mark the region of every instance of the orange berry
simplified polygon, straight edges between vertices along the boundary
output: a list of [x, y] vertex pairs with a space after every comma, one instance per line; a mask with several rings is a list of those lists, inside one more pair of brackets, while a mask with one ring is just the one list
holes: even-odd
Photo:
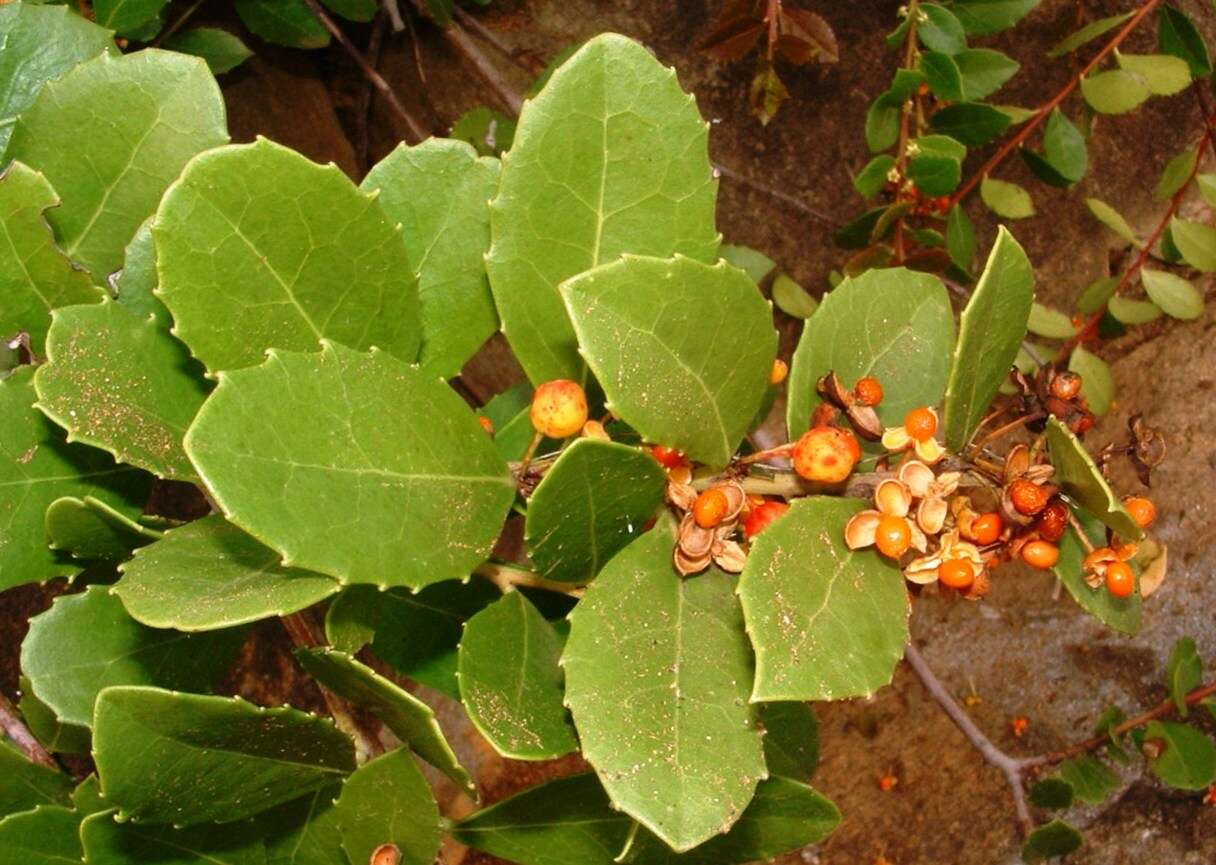
[[938, 423], [936, 416], [930, 409], [922, 407], [913, 409], [907, 413], [904, 419], [904, 428], [910, 437], [918, 441], [926, 441], [934, 436]]
[[579, 384], [570, 380], [554, 380], [541, 384], [536, 390], [531, 403], [530, 418], [533, 426], [537, 431], [550, 438], [559, 439], [574, 435], [582, 429], [587, 420], [588, 411], [585, 393]]
[[897, 777], [891, 774], [887, 774], [879, 777], [878, 786], [882, 792], [890, 792], [898, 783]]
[[881, 403], [884, 393], [881, 384], [876, 378], [868, 376], [858, 380], [854, 388], [853, 395], [856, 402], [864, 406], [875, 406]]
[[880, 520], [876, 530], [875, 539], [875, 545], [881, 554], [890, 558], [898, 558], [910, 548], [912, 539], [910, 526], [905, 518], [885, 514]]
[[1019, 513], [1027, 516], [1037, 514], [1046, 507], [1050, 499], [1050, 495], [1047, 490], [1031, 481], [1022, 478], [1014, 481], [1009, 488], [1010, 501]]
[[479, 423], [488, 435], [494, 435], [494, 426], [491, 420], [483, 415], [479, 415], [477, 419]]
[[1025, 544], [1021, 550], [1021, 556], [1024, 562], [1037, 569], [1050, 569], [1057, 563], [1059, 556], [1059, 549], [1053, 544], [1039, 539]]
[[729, 509], [729, 502], [724, 492], [720, 489], [710, 488], [700, 493], [694, 503], [693, 512], [696, 523], [703, 528], [714, 528], [721, 523]]
[[788, 366], [782, 359], [774, 359], [769, 378], [770, 385], [777, 385], [784, 381], [788, 373]]
[[1057, 374], [1051, 379], [1050, 388], [1051, 394], [1059, 399], [1068, 400], [1075, 398], [1080, 392], [1082, 385], [1082, 377], [1074, 372], [1066, 371]]
[[651, 453], [655, 460], [665, 468], [672, 469], [687, 465], [687, 460], [683, 453], [677, 450], [660, 445], [656, 445], [651, 448]]
[[1003, 520], [997, 512], [989, 512], [977, 516], [972, 523], [967, 537], [977, 544], [986, 545], [996, 542], [999, 538], [1003, 530]]
[[772, 500], [753, 505], [742, 522], [742, 527], [746, 538], [750, 540], [763, 531], [787, 511], [789, 506], [786, 502]]
[[1125, 563], [1120, 561], [1108, 564], [1105, 573], [1105, 584], [1108, 591], [1114, 597], [1123, 598], [1132, 594], [1135, 588], [1135, 578], [1132, 569]]
[[1135, 522], [1142, 528], [1146, 528], [1155, 521], [1156, 515], [1155, 505], [1150, 499], [1142, 497], [1128, 497], [1123, 500], [1124, 506]]
[[964, 559], [951, 559], [943, 562], [938, 568], [938, 579], [941, 584], [953, 589], [963, 590], [967, 589], [973, 584], [975, 576], [974, 568], [970, 562]]
[[1069, 521], [1069, 507], [1061, 501], [1057, 499], [1052, 501], [1042, 510], [1034, 524], [1034, 528], [1042, 539], [1053, 542], [1058, 541], [1063, 535]]
[[1010, 723], [1011, 731], [1015, 737], [1020, 737], [1025, 733], [1029, 726], [1029, 721], [1024, 717], [1019, 716], [1011, 719]]
[[860, 457], [860, 447], [854, 435], [849, 431], [841, 428], [824, 426], [812, 428], [802, 435], [794, 445], [792, 456], [795, 470], [800, 476], [808, 480], [825, 483], [839, 483], [847, 478]]

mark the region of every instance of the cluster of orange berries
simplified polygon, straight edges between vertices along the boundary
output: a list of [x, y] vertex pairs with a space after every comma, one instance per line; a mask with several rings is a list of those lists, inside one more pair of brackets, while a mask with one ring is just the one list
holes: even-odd
[[[846, 480], [861, 457], [861, 449], [856, 437], [852, 431], [826, 422], [811, 426], [793, 445], [791, 455], [794, 469], [798, 475], [809, 481], [826, 484], [837, 484]], [[866, 377], [859, 380], [853, 389], [852, 398], [857, 404], [868, 407], [878, 406], [883, 398], [883, 390], [880, 383], [874, 377]]]

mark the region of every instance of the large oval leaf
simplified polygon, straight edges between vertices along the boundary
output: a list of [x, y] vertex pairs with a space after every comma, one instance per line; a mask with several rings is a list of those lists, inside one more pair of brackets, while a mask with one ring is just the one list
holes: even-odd
[[283, 555], [285, 564], [327, 573], [345, 582], [418, 587], [448, 579], [465, 578], [490, 550], [515, 493], [506, 465], [465, 403], [442, 381], [379, 351], [362, 354], [326, 341], [320, 354], [272, 353], [261, 366], [224, 374], [187, 433], [185, 449], [228, 519]]
[[850, 551], [843, 542], [845, 523], [863, 506], [855, 500], [809, 496], [793, 502], [789, 511], [755, 540], [738, 586], [748, 633], [756, 652], [756, 680], [751, 700], [830, 700], [869, 695], [889, 682], [908, 638], [908, 603], [903, 578], [898, 568], [872, 550]]
[[1073, 433], [1054, 416], [1049, 418], [1046, 430], [1047, 440], [1052, 462], [1056, 470], [1055, 478], [1066, 494], [1085, 510], [1128, 540], [1138, 540], [1145, 534], [1117, 498], [1085, 448]]
[[133, 618], [151, 627], [195, 631], [213, 630], [295, 612], [334, 594], [340, 587], [331, 577], [300, 569], [283, 567], [277, 554], [219, 516], [212, 515], [168, 532], [162, 539], [139, 550], [131, 560], [120, 566], [122, 577], [113, 589]]
[[642, 531], [642, 527], [662, 502], [667, 477], [651, 455], [623, 444], [581, 438], [562, 453], [529, 498], [525, 532], [533, 563], [540, 574], [550, 579], [585, 583], [593, 579], [603, 565]]
[[592, 38], [555, 72], [537, 97], [524, 103], [511, 151], [504, 157], [499, 194], [490, 207], [493, 242], [487, 264], [504, 332], [530, 379], [535, 383], [557, 378], [582, 379], [582, 363], [557, 288], [564, 280], [627, 252], [664, 257], [679, 253], [707, 262], [715, 256], [719, 240], [714, 219], [716, 186], [707, 152], [708, 126], [699, 115], [692, 97], [680, 90], [674, 71], [661, 65], [642, 45], [614, 33]]
[[945, 288], [935, 276], [899, 268], [870, 271], [843, 282], [828, 294], [807, 323], [793, 357], [788, 383], [787, 426], [792, 441], [808, 428], [812, 411], [818, 400], [814, 386], [820, 377], [833, 369], [848, 388], [865, 375], [878, 378], [886, 394], [877, 411], [885, 426], [901, 425], [904, 415], [914, 407], [938, 404], [947, 382], [954, 336], [953, 316]]
[[267, 865], [340, 865], [344, 859], [336, 802], [341, 787], [328, 787], [281, 806], [258, 817], [256, 823], [271, 827], [264, 839]]
[[465, 625], [459, 653], [459, 678], [461, 698], [475, 727], [499, 753], [508, 758], [526, 760], [552, 759], [578, 749], [578, 743], [563, 703], [564, 689], [559, 661], [563, 641], [554, 628], [520, 592], [514, 590], [475, 615]]
[[745, 273], [723, 261], [711, 266], [680, 256], [663, 259], [627, 255], [568, 281], [562, 288], [578, 339], [579, 349], [605, 390], [608, 408], [648, 440], [681, 450], [693, 459], [717, 467], [725, 465], [748, 430], [766, 392], [776, 348], [776, 335], [771, 322], [771, 308]]
[[567, 695], [586, 758], [599, 775], [615, 806], [641, 823], [677, 851], [685, 851], [730, 828], [739, 817], [766, 771], [755, 719], [747, 700], [752, 674], [751, 656], [731, 577], [714, 567], [698, 576], [682, 580], [673, 569], [674, 526], [667, 518], [612, 559], [570, 616], [571, 630], [562, 661], [567, 677]]
[[[80, 833], [86, 861], [91, 865], [132, 865], [136, 863], [154, 863], [158, 865], [267, 865], [265, 843], [255, 835], [260, 824], [227, 825], [220, 830], [210, 825], [179, 829], [166, 825], [151, 825], [129, 821], [119, 823], [112, 809], [88, 816], [81, 824]], [[331, 865], [335, 860], [330, 861], [313, 865]]]
[[320, 166], [289, 149], [260, 138], [254, 143], [217, 149], [195, 158], [165, 196], [152, 227], [161, 282], [155, 291], [174, 315], [174, 331], [212, 373], [260, 363], [267, 348], [312, 350], [323, 337], [363, 350], [374, 345], [408, 362], [416, 358], [421, 338], [417, 286], [399, 231], [386, 218], [371, 194], [360, 192], [335, 165]]
[[0, 865], [60, 865], [82, 861], [83, 852], [78, 834], [81, 817], [73, 810], [62, 806], [42, 805], [31, 811], [13, 814], [0, 821]]
[[943, 432], [946, 447], [958, 452], [969, 440], [1002, 384], [1006, 381], [1026, 331], [1026, 324], [1034, 298], [1034, 271], [1024, 251], [1007, 229], [1001, 226], [984, 270], [961, 317], [958, 341], [952, 357], [950, 374], [944, 398]]
[[262, 709], [238, 698], [209, 697], [144, 687], [110, 687], [100, 692], [94, 715], [94, 755], [105, 800], [119, 809], [120, 818], [179, 825], [236, 821], [330, 784], [355, 769], [354, 743], [327, 720], [289, 708]]
[[[100, 277], [121, 266], [123, 249], [138, 227], [155, 209], [165, 190], [194, 154], [228, 142], [224, 108], [219, 88], [203, 60], [178, 53], [150, 49], [126, 55], [103, 54], [81, 64], [45, 86], [15, 124], [5, 157], [19, 160], [44, 173], [64, 202], [47, 215], [67, 255]], [[87, 141], [88, 158], [81, 158], [81, 145]]]
[[379, 757], [362, 766], [346, 779], [336, 806], [343, 848], [350, 863], [374, 862], [372, 854], [381, 844], [392, 843], [399, 851], [402, 865], [431, 865], [436, 861], [441, 837], [440, 814], [430, 787], [408, 749], [400, 748]]
[[431, 138], [414, 147], [401, 145], [370, 170], [360, 187], [365, 190], [378, 190], [378, 202], [391, 220], [401, 225], [407, 253], [418, 281], [422, 327], [421, 365], [435, 374], [450, 377], [458, 374], [466, 361], [498, 330], [499, 320], [486, 276], [485, 255], [490, 242], [488, 202], [497, 188], [499, 162], [491, 157], [479, 157], [473, 147], [462, 141]]
[[5, 780], [0, 786], [0, 817], [33, 809], [41, 805], [65, 805], [69, 803], [72, 789], [72, 780], [68, 775], [32, 762], [5, 739], [0, 741], [0, 774]]

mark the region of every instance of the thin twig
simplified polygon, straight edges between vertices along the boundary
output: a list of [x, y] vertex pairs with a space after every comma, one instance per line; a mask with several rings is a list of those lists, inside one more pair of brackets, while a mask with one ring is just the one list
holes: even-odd
[[397, 0], [381, 0], [384, 9], [395, 32], [401, 32], [406, 28], [406, 24], [401, 13]]
[[[445, 39], [471, 70], [497, 97], [512, 114], [518, 114], [522, 105], [522, 98], [501, 75], [463, 28], [455, 19], [438, 28]], [[429, 16], [422, 0], [411, 0], [419, 15]], [[318, 0], [307, 0], [312, 4]]]
[[382, 95], [396, 114], [405, 124], [414, 143], [420, 142], [430, 134], [424, 128], [403, 105], [390, 85], [368, 61], [330, 17], [321, 6], [319, 0], [303, 0], [314, 16], [349, 55], [365, 76]]
[[529, 570], [501, 563], [486, 562], [474, 569], [474, 574], [492, 582], [504, 593], [514, 590], [519, 587], [537, 588], [581, 598], [585, 591], [585, 587], [579, 584], [555, 581], [546, 579]]
[[191, 18], [201, 5], [204, 0], [197, 0], [192, 5], [188, 7], [175, 21], [159, 33], [151, 43], [151, 47], [158, 47], [169, 39]]
[[[896, 171], [900, 179], [905, 178], [908, 155], [909, 133], [909, 121], [912, 110], [914, 97], [911, 93], [904, 101], [901, 107], [899, 131], [896, 159]], [[917, 50], [917, 30], [920, 12], [918, 0], [910, 0], [907, 9], [908, 30], [905, 35], [906, 44], [903, 68], [912, 69], [916, 60]], [[903, 227], [903, 216], [896, 219], [894, 230], [894, 247], [896, 263], [901, 263], [904, 258]]]
[[489, 44], [522, 69], [534, 77], [539, 75], [545, 70], [545, 65], [529, 52], [518, 49], [514, 49], [504, 43], [494, 32], [489, 29], [477, 18], [459, 6], [455, 6], [454, 15], [457, 20], [472, 33]]
[[[360, 164], [366, 172], [370, 150], [370, 118], [373, 96], [373, 82], [365, 76], [364, 85], [360, 91], [356, 108], [356, 122], [355, 147]], [[373, 70], [378, 67], [385, 34], [387, 27], [387, 20], [383, 12], [378, 12], [372, 25], [366, 56], [368, 64]]]
[[838, 221], [817, 210], [795, 197], [751, 178], [736, 170], [717, 163], [714, 167], [718, 174], [732, 181], [748, 187], [787, 205], [818, 221], [829, 228], [837, 228]]
[[59, 767], [51, 756], [32, 734], [13, 705], [4, 694], [0, 694], [0, 727], [8, 737], [33, 763], [59, 771]]

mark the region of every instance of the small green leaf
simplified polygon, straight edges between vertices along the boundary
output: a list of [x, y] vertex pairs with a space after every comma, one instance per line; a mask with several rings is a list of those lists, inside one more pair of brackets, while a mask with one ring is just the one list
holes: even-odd
[[92, 6], [94, 22], [113, 31], [119, 36], [131, 38], [140, 41], [149, 41], [159, 31], [163, 21], [164, 11], [170, 0], [95, 0]]
[[1204, 310], [1204, 297], [1190, 281], [1165, 271], [1142, 268], [1140, 274], [1146, 292], [1156, 305], [1167, 314], [1175, 318], [1186, 320], [1192, 320], [1200, 317]]
[[904, 99], [894, 95], [890, 90], [880, 95], [870, 104], [865, 118], [864, 131], [867, 145], [871, 153], [877, 153], [888, 149], [895, 144], [899, 136], [900, 120]]
[[1183, 220], [1173, 217], [1170, 227], [1170, 235], [1179, 252], [1188, 264], [1205, 273], [1216, 272], [1216, 228], [1201, 223]]
[[324, 5], [337, 14], [349, 20], [365, 23], [372, 21], [379, 9], [378, 3], [374, 0], [324, 0]]
[[1036, 827], [1027, 838], [1022, 847], [1022, 859], [1027, 862], [1034, 862], [1064, 856], [1080, 848], [1083, 843], [1082, 835], [1068, 823], [1058, 820]]
[[1200, 173], [1195, 176], [1196, 184], [1202, 198], [1209, 206], [1216, 208], [1216, 173]]
[[942, 101], [955, 102], [964, 101], [963, 80], [959, 67], [949, 54], [937, 51], [926, 51], [921, 54], [918, 65], [935, 97]]
[[1155, 197], [1159, 200], [1166, 200], [1170, 198], [1176, 193], [1187, 183], [1195, 169], [1196, 155], [1195, 150], [1187, 149], [1180, 153], [1170, 160], [1164, 168], [1155, 191]]
[[[853, 179], [853, 188], [864, 198], [871, 198], [878, 194], [888, 182], [888, 175], [895, 164], [895, 158], [889, 154], [880, 154], [873, 157], [867, 164]], [[754, 281], [761, 281], [753, 276]]]
[[795, 500], [786, 515], [755, 540], [737, 587], [756, 657], [756, 674], [752, 700], [832, 700], [868, 695], [889, 682], [907, 639], [908, 602], [900, 571], [872, 550], [850, 551], [843, 541], [845, 523], [863, 506], [856, 500], [814, 496]]
[[1033, 202], [1028, 192], [1019, 185], [985, 176], [980, 185], [980, 196], [986, 206], [999, 216], [1009, 219], [1018, 219], [1027, 218], [1036, 214]]
[[70, 777], [64, 773], [33, 763], [5, 739], [0, 738], [0, 812], [0, 817], [31, 810], [42, 805], [69, 805], [73, 785]]
[[[91, 748], [91, 734], [87, 727], [60, 722], [51, 708], [36, 697], [28, 680], [23, 674], [19, 680], [21, 695], [18, 708], [30, 730], [48, 752], [83, 755], [88, 754]], [[4, 813], [0, 809], [0, 817]]]
[[890, 210], [889, 206], [884, 205], [871, 209], [856, 217], [833, 233], [833, 240], [836, 245], [844, 249], [860, 249], [870, 245], [870, 239], [880, 218]]
[[265, 812], [256, 819], [255, 824], [265, 832], [266, 865], [341, 865], [346, 857], [341, 845], [341, 831], [336, 801], [341, 788], [333, 786], [320, 789], [310, 794]]
[[1087, 315], [1092, 315], [1107, 305], [1113, 296], [1119, 282], [1119, 278], [1114, 276], [1097, 278], [1085, 288], [1077, 300], [1077, 308], [1080, 313]]
[[1135, 9], [1125, 13], [1093, 21], [1073, 33], [1053, 46], [1048, 52], [1047, 56], [1054, 59], [1069, 53], [1079, 47], [1113, 29], [1126, 21], [1134, 14]]
[[438, 853], [441, 836], [439, 811], [430, 787], [408, 749], [400, 748], [376, 758], [362, 766], [346, 779], [336, 806], [343, 848], [350, 863], [372, 862], [372, 854], [380, 845], [388, 843], [396, 846], [401, 854], [400, 862], [406, 865], [432, 865]]
[[950, 210], [947, 217], [946, 234], [946, 241], [947, 249], [954, 264], [965, 271], [969, 271], [976, 251], [976, 241], [974, 227], [961, 204], [955, 204]]
[[1139, 247], [1141, 243], [1136, 233], [1120, 213], [1102, 200], [1094, 198], [1086, 198], [1086, 205], [1094, 216], [1107, 227], [1132, 244]]
[[1128, 540], [1138, 540], [1143, 537], [1143, 531], [1116, 497], [1084, 447], [1072, 432], [1053, 416], [1048, 421], [1046, 433], [1053, 465], [1056, 469], [1055, 480], [1078, 505]]
[[122, 269], [109, 277], [111, 288], [117, 292], [116, 302], [140, 319], [153, 318], [166, 332], [172, 327], [172, 317], [154, 293], [158, 281], [154, 243], [151, 232], [151, 218], [143, 223], [125, 249]]
[[1083, 77], [1081, 81], [1081, 91], [1087, 103], [1096, 111], [1103, 114], [1119, 114], [1131, 111], [1150, 97], [1153, 93], [1141, 77], [1123, 68], [1103, 71]]
[[1187, 695], [1201, 684], [1202, 678], [1202, 662], [1198, 654], [1194, 640], [1189, 637], [1182, 637], [1172, 647], [1166, 666], [1166, 683], [1170, 696], [1181, 715], [1186, 718], [1188, 712]]
[[[982, 100], [998, 90], [1019, 70], [1020, 64], [1002, 52], [990, 49], [967, 49], [954, 55], [953, 59], [961, 75], [962, 85], [962, 101], [973, 102]], [[957, 2], [954, 7], [957, 14], [959, 7]]]
[[45, 521], [48, 544], [52, 549], [64, 551], [78, 559], [122, 560], [129, 557], [133, 549], [153, 542], [161, 537], [162, 533], [141, 524], [130, 516], [93, 497], [87, 496], [83, 498], [65, 497], [56, 500], [47, 508]]
[[[1041, 178], [1058, 185], [1066, 186], [1079, 181], [1084, 177], [1088, 164], [1088, 157], [1085, 139], [1076, 127], [1059, 109], [1054, 109], [1046, 122], [1043, 135], [1043, 159], [1052, 174], [1046, 177], [1040, 174]], [[1032, 152], [1023, 150], [1024, 155]], [[1036, 165], [1032, 162], [1032, 168]]]
[[1150, 301], [1139, 300], [1118, 296], [1112, 296], [1108, 302], [1108, 309], [1112, 317], [1124, 325], [1137, 325], [1146, 323], [1160, 318], [1163, 310], [1156, 304]]
[[999, 137], [1010, 125], [1012, 118], [1006, 113], [992, 106], [974, 102], [968, 102], [948, 106], [934, 113], [930, 121], [930, 126], [934, 131], [951, 136], [969, 147], [979, 147]]
[[934, 3], [921, 3], [917, 9], [923, 16], [916, 31], [921, 43], [931, 51], [953, 54], [966, 49], [966, 39], [963, 27], [956, 17], [946, 8]]
[[88, 816], [81, 825], [80, 833], [86, 861], [92, 865], [128, 865], [150, 863], [157, 865], [263, 865], [267, 862], [264, 842], [255, 835], [256, 824], [228, 825], [219, 830], [213, 825], [203, 825], [179, 830], [171, 826], [150, 825], [140, 822], [118, 822], [112, 810]]
[[1211, 738], [1198, 730], [1182, 723], [1151, 721], [1144, 729], [1144, 740], [1146, 744], [1154, 741], [1161, 750], [1157, 758], [1148, 760], [1150, 767], [1160, 780], [1171, 787], [1184, 790], [1203, 790], [1216, 780], [1216, 747]]
[[578, 749], [578, 742], [563, 703], [563, 678], [559, 663], [563, 642], [553, 627], [520, 592], [513, 590], [472, 617], [465, 626], [459, 653], [459, 677], [461, 698], [474, 726], [503, 757], [520, 760], [552, 760]]
[[113, 589], [133, 618], [149, 626], [190, 631], [208, 631], [295, 612], [334, 594], [340, 588], [333, 578], [300, 569], [283, 567], [277, 554], [220, 517], [213, 515], [169, 531], [162, 539], [138, 551], [132, 559], [120, 566], [122, 577]]
[[303, 0], [235, 0], [235, 9], [241, 20], [250, 31], [268, 42], [295, 48], [320, 48], [329, 44], [330, 36]]
[[655, 528], [633, 542], [609, 563], [571, 614], [571, 630], [562, 660], [567, 680], [566, 701], [572, 711], [586, 760], [596, 769], [615, 806], [644, 825], [676, 851], [687, 851], [733, 825], [765, 773], [761, 742], [748, 698], [752, 662], [732, 577], [714, 567], [696, 577], [680, 578], [670, 564], [675, 535], [672, 519], [664, 517]]
[[1082, 802], [1092, 805], [1101, 805], [1120, 785], [1119, 775], [1095, 757], [1086, 755], [1068, 760], [1059, 765], [1058, 775], [1072, 787], [1076, 798]]
[[1073, 349], [1069, 362], [1069, 370], [1082, 376], [1082, 394], [1086, 399], [1091, 410], [1098, 415], [1103, 415], [1109, 412], [1113, 402], [1115, 388], [1112, 373], [1107, 362], [1080, 346]]
[[1164, 54], [1146, 55], [1124, 54], [1116, 51], [1117, 60], [1122, 68], [1140, 79], [1152, 95], [1164, 96], [1172, 95], [1182, 91], [1191, 83], [1190, 69], [1186, 61], [1180, 58]]
[[960, 319], [959, 336], [954, 351], [943, 404], [943, 433], [947, 449], [960, 452], [989, 408], [1002, 383], [1007, 379], [1025, 334], [1034, 296], [1034, 270], [1024, 251], [1011, 234], [1002, 226], [982, 274]]
[[83, 851], [78, 834], [81, 817], [72, 809], [55, 805], [40, 805], [33, 810], [9, 815], [0, 821], [0, 865], [58, 865], [82, 861]]
[[1065, 780], [1055, 777], [1047, 777], [1037, 782], [1030, 788], [1028, 796], [1030, 803], [1036, 807], [1052, 810], [1068, 808], [1074, 800], [1074, 792], [1072, 786]]
[[601, 567], [642, 532], [645, 523], [662, 503], [667, 477], [652, 456], [632, 446], [583, 438], [564, 450], [545, 474], [528, 501], [525, 536], [534, 566], [543, 577], [561, 581], [587, 583], [594, 579]]
[[818, 302], [800, 285], [785, 273], [779, 273], [773, 282], [771, 289], [773, 303], [783, 312], [793, 317], [805, 320], [813, 314], [818, 306]]
[[764, 730], [764, 751], [766, 765], [771, 776], [777, 775], [796, 779], [804, 782], [809, 780], [817, 768], [819, 756], [818, 725], [816, 717], [810, 705], [803, 702], [770, 702], [761, 704], [758, 709], [758, 718]]
[[511, 148], [517, 127], [515, 119], [500, 112], [483, 106], [472, 109], [460, 116], [452, 126], [449, 134], [450, 138], [466, 142], [475, 148], [479, 156], [489, 156], [498, 157]]
[[1029, 314], [1027, 326], [1029, 331], [1039, 336], [1052, 339], [1068, 339], [1076, 333], [1076, 328], [1068, 316], [1063, 313], [1045, 306], [1034, 301]]
[[[746, 274], [722, 262], [711, 266], [680, 256], [667, 260], [627, 255], [566, 282], [562, 289], [582, 354], [604, 388], [609, 409], [648, 440], [681, 450], [691, 458], [714, 467], [725, 466], [750, 426], [767, 388], [777, 341], [771, 318], [771, 308]], [[696, 338], [690, 338], [688, 310], [696, 310]], [[653, 303], [658, 290], [662, 304]]]
[[144, 687], [109, 687], [98, 696], [94, 720], [94, 755], [105, 800], [119, 808], [121, 817], [147, 822], [186, 825], [239, 820], [332, 783], [356, 768], [353, 743], [329, 721], [289, 708], [263, 709], [237, 698], [208, 697]]
[[205, 61], [213, 74], [218, 75], [231, 71], [254, 54], [236, 35], [220, 28], [201, 27], [181, 31], [162, 43], [166, 49], [200, 57]]
[[753, 248], [740, 245], [724, 244], [719, 247], [719, 255], [730, 264], [744, 271], [755, 283], [760, 284], [764, 279], [776, 266], [775, 262], [765, 254]]
[[919, 191], [927, 195], [936, 196], [948, 195], [957, 187], [961, 177], [961, 161], [953, 156], [946, 156], [930, 151], [913, 155], [908, 162], [908, 176], [914, 183]]
[[1212, 74], [1213, 69], [1209, 53], [1203, 37], [1187, 15], [1172, 5], [1166, 4], [1161, 6], [1158, 16], [1158, 47], [1163, 53], [1180, 58], [1187, 62], [1192, 75], [1198, 79]]
[[968, 34], [980, 36], [994, 34], [1012, 27], [1039, 4], [1040, 0], [954, 0], [951, 8], [954, 14], [960, 21]]
[[417, 698], [346, 653], [327, 648], [297, 649], [295, 655], [303, 667], [322, 685], [370, 712], [418, 755], [453, 780], [458, 786], [471, 795], [475, 794], [475, 788], [469, 774], [459, 762], [438, 724], [433, 710]]

